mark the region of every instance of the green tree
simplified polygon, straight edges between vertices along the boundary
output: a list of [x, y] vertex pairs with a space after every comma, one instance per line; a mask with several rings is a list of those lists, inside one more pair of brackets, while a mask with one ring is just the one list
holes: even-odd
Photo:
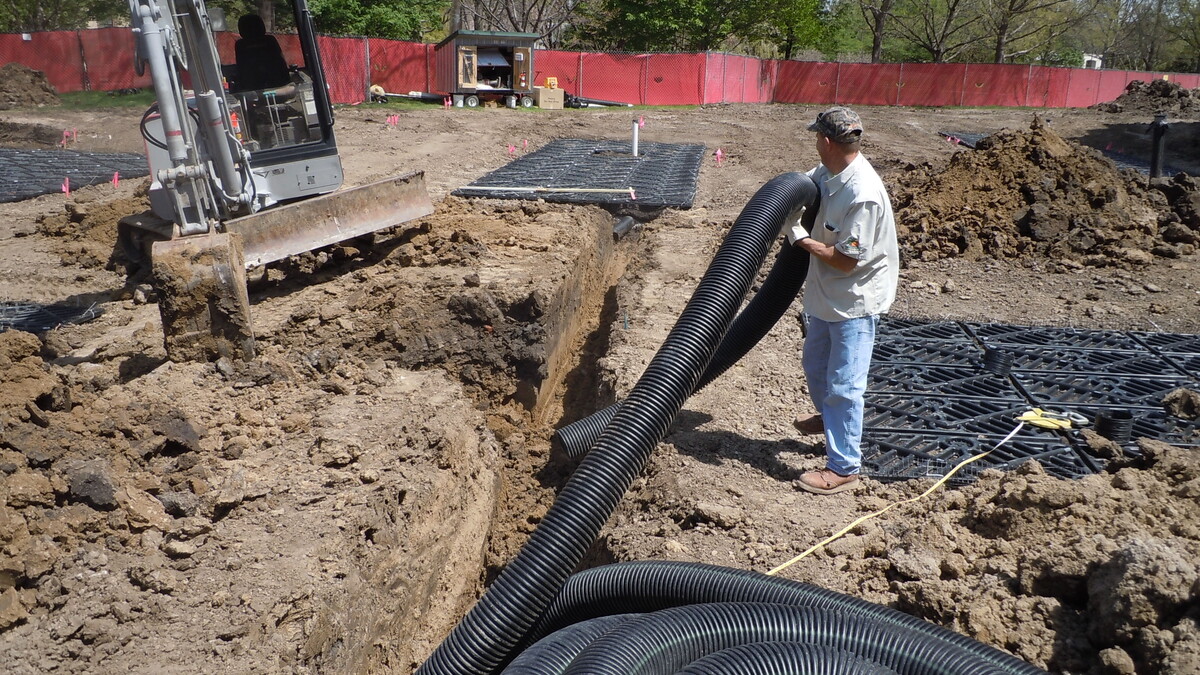
[[888, 20], [891, 16], [896, 0], [857, 0], [861, 15], [872, 37], [871, 54], [871, 63], [878, 63], [882, 62], [885, 36], [888, 28]]
[[442, 31], [442, 17], [449, 7], [449, 0], [311, 0], [309, 4], [317, 28], [320, 32], [336, 35], [355, 35], [413, 41], [422, 41], [428, 36]]
[[731, 48], [739, 44], [769, 37], [768, 20], [779, 6], [777, 0], [603, 0], [581, 12], [586, 22], [577, 32], [579, 42], [594, 48], [636, 52], [673, 51], [705, 51]]
[[994, 63], [1014, 62], [1027, 54], [1042, 51], [1061, 36], [1077, 27], [1096, 7], [1096, 0], [1085, 0], [1078, 2], [1071, 0], [984, 0], [983, 20], [988, 40], [992, 46], [992, 59]]
[[1195, 72], [1200, 72], [1200, 0], [1177, 0], [1177, 19], [1173, 24], [1169, 31], [1173, 38], [1183, 45], [1182, 56], [1188, 70]]
[[782, 4], [778, 11], [772, 14], [767, 26], [768, 39], [774, 44], [782, 58], [791, 59], [796, 51], [802, 49], [817, 48], [827, 43], [826, 39], [830, 32], [827, 21], [832, 18], [821, 0], [791, 0]]
[[129, 11], [126, 3], [121, 0], [0, 0], [0, 32], [30, 32], [79, 29], [86, 27], [89, 21], [94, 20], [103, 22], [127, 16]]
[[971, 28], [981, 20], [978, 3], [973, 0], [900, 0], [895, 4], [891, 23], [893, 33], [910, 44], [930, 62], [939, 63], [954, 59], [962, 49], [975, 42], [978, 38]]
[[535, 33], [543, 37], [543, 43], [557, 43], [575, 16], [576, 9], [579, 3], [575, 0], [453, 0], [452, 4], [450, 29], [485, 30], [512, 32]]

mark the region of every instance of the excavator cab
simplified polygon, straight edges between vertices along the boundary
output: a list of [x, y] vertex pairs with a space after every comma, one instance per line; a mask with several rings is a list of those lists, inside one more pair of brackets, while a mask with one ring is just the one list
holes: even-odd
[[[315, 144], [336, 149], [332, 132], [332, 114], [327, 96], [318, 102], [318, 94], [328, 91], [311, 27], [311, 20], [302, 1], [292, 7], [306, 10], [295, 14], [296, 26], [310, 29], [296, 33], [301, 62], [290, 64], [277, 38], [268, 32], [261, 17], [256, 14], [243, 14], [237, 22], [239, 36], [234, 45], [235, 63], [222, 65], [235, 115], [232, 120], [235, 132], [252, 153], [275, 148], [287, 148]], [[273, 165], [280, 153], [266, 153], [256, 161]]]

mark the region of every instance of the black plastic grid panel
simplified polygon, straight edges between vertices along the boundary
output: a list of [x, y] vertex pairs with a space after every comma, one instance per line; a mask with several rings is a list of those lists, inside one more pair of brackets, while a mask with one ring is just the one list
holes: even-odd
[[1172, 365], [1188, 373], [1191, 378], [1200, 380], [1200, 354], [1188, 353], [1161, 353], [1163, 359]]
[[938, 322], [932, 323], [886, 317], [878, 325], [876, 333], [876, 341], [896, 339], [915, 340], [968, 341], [973, 338], [958, 322]]
[[[1013, 431], [1018, 425], [1016, 418], [1028, 410], [1029, 405], [1025, 402], [926, 395], [867, 393], [864, 407], [864, 429], [874, 433], [880, 431], [898, 432], [902, 431], [952, 435], [977, 434], [1004, 436]], [[1016, 437], [1033, 438], [1045, 438], [1047, 433], [1055, 433], [1025, 424], [1017, 433]]]
[[134, 178], [148, 175], [149, 169], [144, 156], [130, 153], [96, 153], [65, 150], [35, 150], [0, 148], [0, 203], [18, 201], [50, 193], [62, 191], [64, 180], [69, 179], [69, 189], [110, 182], [116, 172], [120, 178]]
[[[639, 143], [639, 156], [632, 156], [631, 141], [558, 139], [504, 166], [453, 192], [455, 196], [537, 200], [560, 203], [581, 203], [638, 207], [662, 207], [691, 208], [695, 197], [699, 170], [705, 154], [705, 146], [692, 144]], [[618, 192], [582, 192], [558, 191], [565, 188], [614, 190]], [[498, 187], [521, 188], [512, 191], [489, 189]], [[550, 188], [554, 191], [530, 191], [537, 188]]]
[[1081, 329], [1066, 327], [1037, 327], [997, 324], [966, 323], [964, 328], [984, 344], [998, 346], [1009, 345], [1114, 350], [1146, 351], [1145, 347], [1132, 336], [1119, 331]]
[[863, 473], [869, 477], [885, 482], [924, 478], [940, 479], [964, 460], [991, 450], [991, 455], [960, 468], [947, 482], [952, 485], [964, 485], [975, 481], [980, 473], [986, 469], [1011, 470], [1030, 460], [1037, 460], [1048, 474], [1066, 479], [1074, 479], [1093, 474], [1103, 469], [1104, 463], [1081, 452], [1057, 438], [1014, 438], [997, 447], [1003, 436], [955, 436], [895, 432], [866, 434], [863, 443]]
[[1065, 405], [1089, 405], [1154, 407], [1161, 408], [1163, 396], [1180, 387], [1195, 387], [1196, 383], [1189, 378], [1168, 376], [1148, 378], [1090, 374], [1013, 372], [1013, 376], [1026, 399], [1041, 408], [1055, 408]]
[[938, 134], [949, 141], [962, 145], [971, 149], [976, 149], [978, 143], [990, 134], [959, 131], [939, 131]]
[[[1170, 417], [1161, 406], [1162, 397], [1177, 387], [1200, 387], [1200, 335], [1137, 332], [975, 323], [933, 322], [885, 317], [877, 334], [864, 416], [864, 472], [882, 481], [941, 476], [964, 459], [987, 450], [1017, 426], [1016, 418], [1031, 406], [1078, 413], [1094, 422], [1098, 413], [1120, 410], [1133, 414], [1131, 440], [1123, 445], [1127, 455], [1138, 456], [1137, 438], [1150, 438], [1181, 447], [1200, 447], [1200, 422]], [[973, 470], [969, 464], [951, 483], [970, 483], [982, 468], [1011, 468], [1028, 459], [1037, 458], [1053, 476], [1078, 477], [1102, 469], [1106, 460], [1093, 456], [1083, 436], [1075, 431], [1053, 431], [1025, 425], [1001, 450]], [[985, 349], [1012, 354], [1011, 370], [1006, 376], [983, 370]]]
[[1058, 405], [1054, 409], [1078, 413], [1089, 419], [1094, 421], [1099, 413], [1106, 410], [1123, 410], [1132, 414], [1132, 423], [1131, 442], [1135, 443], [1138, 438], [1149, 438], [1173, 445], [1188, 447], [1200, 447], [1200, 421], [1183, 419], [1168, 415], [1162, 408], [1138, 407], [1134, 406]]
[[101, 315], [104, 311], [98, 306], [45, 305], [33, 303], [0, 301], [0, 332], [11, 329], [34, 333], [49, 331], [64, 324], [74, 324], [87, 322]]
[[1009, 377], [977, 369], [945, 366], [886, 363], [872, 364], [868, 380], [867, 391], [873, 393], [905, 393], [921, 395], [932, 394], [965, 398], [980, 398], [1011, 401], [1023, 403], [1027, 400]]
[[979, 367], [983, 359], [983, 351], [971, 341], [900, 339], [885, 339], [876, 340], [872, 357], [872, 363], [884, 363], [970, 367]]
[[1151, 349], [1163, 353], [1170, 353], [1200, 355], [1200, 335], [1190, 334], [1158, 333], [1134, 332], [1130, 334], [1136, 339]]
[[1013, 357], [1012, 370], [1020, 371], [1095, 374], [1099, 375], [1110, 374], [1126, 376], [1169, 377], [1187, 376], [1187, 372], [1161, 356], [1148, 351], [1128, 351], [1097, 349], [1080, 349], [1060, 347], [1038, 347], [1007, 345], [999, 349], [1012, 353]]

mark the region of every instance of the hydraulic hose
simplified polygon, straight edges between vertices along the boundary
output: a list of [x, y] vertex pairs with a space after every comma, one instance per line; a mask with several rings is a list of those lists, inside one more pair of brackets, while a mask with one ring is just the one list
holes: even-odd
[[918, 631], [885, 624], [872, 618], [846, 614], [833, 610], [763, 603], [712, 603], [665, 609], [623, 622], [582, 650], [562, 674], [567, 675], [671, 675], [702, 657], [734, 646], [764, 642], [782, 642], [810, 644], [848, 651], [870, 662], [890, 669], [901, 675], [993, 675], [1004, 672], [985, 662], [981, 662], [965, 649], [927, 636]]
[[619, 411], [567, 483], [527, 543], [479, 601], [417, 672], [424, 675], [490, 673], [514, 657], [513, 649], [537, 620], [583, 557], [635, 477], [642, 472], [653, 448], [660, 440], [703, 374], [757, 273], [786, 216], [798, 205], [811, 200], [817, 189], [809, 177], [799, 173], [786, 173], [774, 178], [756, 192], [739, 215], [672, 330]]
[[1044, 671], [1004, 652], [952, 631], [897, 610], [808, 584], [751, 571], [704, 564], [669, 561], [636, 561], [607, 565], [576, 573], [570, 577], [529, 635], [528, 641], [536, 640], [576, 621], [589, 620], [605, 614], [649, 613], [668, 608], [709, 603], [767, 603], [815, 608], [873, 620], [886, 629], [918, 632], [930, 640], [940, 641], [966, 651], [998, 672], [1019, 675], [1040, 675]]
[[791, 642], [758, 642], [724, 649], [698, 659], [679, 671], [679, 675], [896, 675], [896, 671], [841, 649], [810, 644]]
[[[718, 378], [751, 350], [769, 331], [790, 307], [806, 279], [810, 260], [808, 252], [797, 247], [784, 245], [781, 249], [767, 277], [758, 291], [735, 319], [694, 390], [693, 394]], [[614, 417], [622, 403], [618, 402], [589, 416], [565, 425], [554, 432], [551, 445], [575, 460], [587, 451]], [[810, 232], [820, 204], [819, 192], [814, 192], [813, 197], [804, 203], [807, 207], [801, 221]]]

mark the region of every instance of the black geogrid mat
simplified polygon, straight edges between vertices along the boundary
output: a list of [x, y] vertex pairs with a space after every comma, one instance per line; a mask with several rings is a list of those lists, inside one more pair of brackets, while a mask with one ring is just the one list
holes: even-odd
[[1012, 372], [1013, 376], [1026, 399], [1041, 408], [1055, 408], [1065, 405], [1091, 405], [1162, 408], [1162, 399], [1176, 388], [1194, 386], [1193, 380], [1168, 374], [1158, 377], [1122, 377], [1118, 376], [1056, 372], [1042, 373]]
[[[863, 421], [864, 430], [868, 433], [874, 431], [916, 431], [948, 435], [981, 434], [1002, 437], [1012, 431], [1017, 424], [1016, 418], [1028, 409], [1029, 405], [1021, 401], [955, 397], [951, 396], [872, 393], [866, 397]], [[1018, 437], [1045, 438], [1041, 429], [1026, 424], [1018, 433]]]
[[1145, 348], [1130, 334], [1117, 331], [1078, 329], [1067, 327], [1034, 327], [992, 324], [980, 324], [968, 323], [963, 326], [985, 345], [1004, 345], [1054, 347], [1058, 346], [1076, 349], [1123, 350], [1141, 350]]
[[872, 363], [889, 363], [923, 365], [938, 365], [972, 367], [978, 367], [982, 362], [984, 353], [982, 348], [970, 341], [912, 339], [908, 338], [888, 339], [882, 331], [874, 349]]
[[979, 142], [991, 134], [956, 131], [939, 131], [938, 134], [949, 141], [954, 143], [963, 145], [974, 150]]
[[996, 448], [1003, 436], [938, 436], [916, 433], [893, 433], [884, 436], [872, 435], [865, 439], [863, 469], [870, 477], [885, 481], [892, 481], [924, 477], [939, 478], [967, 458], [995, 449], [989, 456], [963, 467], [948, 481], [953, 485], [963, 485], [974, 481], [980, 472], [987, 469], [1010, 470], [1029, 460], [1037, 460], [1050, 474], [1064, 478], [1076, 478], [1096, 473], [1102, 467], [1058, 438], [1014, 438]]
[[144, 156], [130, 153], [96, 153], [65, 150], [33, 150], [0, 148], [0, 203], [17, 201], [34, 197], [44, 194], [62, 191], [65, 179], [69, 179], [69, 188], [73, 189], [112, 181], [115, 172], [121, 178], [134, 178], [149, 175], [148, 165]]
[[978, 369], [935, 365], [918, 365], [898, 363], [880, 363], [873, 365], [869, 375], [868, 392], [880, 393], [934, 394], [948, 396], [1025, 402], [1025, 398], [1009, 378]]
[[876, 335], [878, 340], [890, 340], [894, 339], [915, 340], [969, 341], [973, 338], [963, 325], [955, 322], [921, 322], [907, 319], [889, 318], [878, 324]]
[[[879, 325], [864, 411], [863, 465], [865, 474], [884, 481], [941, 476], [966, 458], [989, 450], [1017, 426], [1016, 418], [1031, 406], [1080, 413], [1093, 422], [1098, 414], [1120, 410], [1132, 414], [1132, 440], [1123, 446], [1128, 454], [1137, 455], [1136, 439], [1145, 437], [1184, 447], [1200, 447], [1200, 422], [1168, 416], [1162, 405], [1163, 396], [1178, 387], [1200, 390], [1200, 335], [950, 322], [933, 322], [887, 317]], [[972, 464], [950, 480], [954, 485], [970, 482], [985, 468], [1010, 469], [1029, 459], [1037, 459], [1051, 476], [1075, 478], [1102, 470], [1107, 460], [1093, 456], [1078, 431], [1053, 431], [1027, 425], [989, 457]], [[1012, 367], [1006, 375], [984, 369], [984, 353], [992, 349], [1012, 356]]]
[[1002, 349], [1013, 356], [1012, 370], [1018, 371], [1072, 373], [1103, 375], [1117, 375], [1133, 377], [1176, 377], [1189, 375], [1186, 371], [1176, 366], [1171, 359], [1149, 351], [1089, 349], [1077, 349], [1065, 347], [1041, 347], [1006, 345]]
[[102, 314], [102, 309], [95, 305], [86, 306], [52, 305], [45, 305], [33, 303], [0, 301], [0, 333], [10, 329], [34, 333], [44, 332], [69, 323], [81, 323], [92, 320]]
[[[558, 139], [453, 192], [455, 196], [507, 199], [542, 199], [548, 202], [659, 207], [690, 208], [695, 198], [698, 174], [705, 151], [705, 146], [656, 143], [639, 143], [638, 157], [632, 154], [630, 141]], [[611, 190], [611, 192], [589, 192], [585, 190]], [[573, 187], [582, 191], [562, 191]]]

